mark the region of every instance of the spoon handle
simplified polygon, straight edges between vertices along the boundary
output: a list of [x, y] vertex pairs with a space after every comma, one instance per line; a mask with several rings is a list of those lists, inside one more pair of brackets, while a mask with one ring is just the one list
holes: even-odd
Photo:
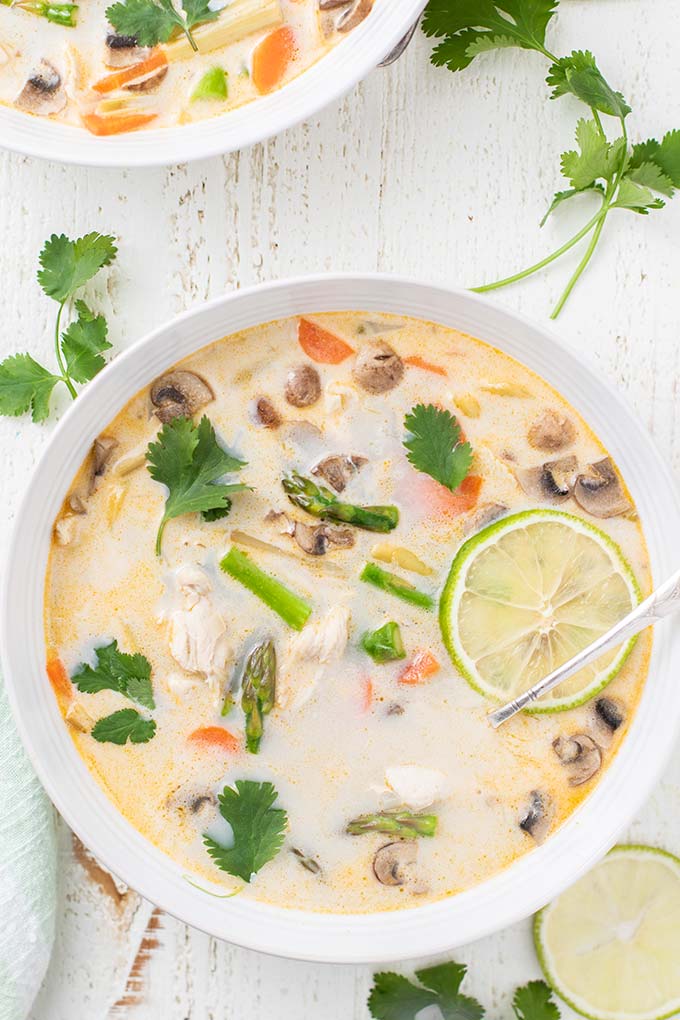
[[606, 633], [515, 699], [490, 713], [488, 718], [495, 729], [589, 663], [610, 649], [619, 645], [650, 625], [680, 609], [680, 569]]

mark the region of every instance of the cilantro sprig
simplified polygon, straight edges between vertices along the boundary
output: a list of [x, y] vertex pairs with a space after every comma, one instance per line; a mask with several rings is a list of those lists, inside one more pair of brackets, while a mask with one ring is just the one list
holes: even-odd
[[54, 387], [63, 382], [73, 400], [78, 395], [74, 383], [88, 383], [104, 366], [103, 352], [111, 348], [107, 338], [107, 325], [104, 316], [93, 313], [84, 301], [76, 300], [74, 306], [76, 317], [62, 333], [61, 326], [64, 310], [79, 289], [96, 275], [100, 269], [111, 264], [117, 253], [113, 236], [92, 232], [73, 241], [64, 235], [53, 235], [44, 245], [39, 257], [41, 268], [38, 273], [38, 281], [46, 295], [59, 305], [55, 323], [54, 342], [58, 371], [54, 372], [40, 364], [28, 352], [12, 355], [0, 362], [0, 415], [17, 416], [31, 411], [34, 422], [43, 422], [49, 415], [50, 401]]
[[447, 411], [430, 404], [418, 404], [405, 416], [404, 424], [407, 434], [404, 444], [409, 462], [418, 470], [427, 474], [452, 491], [459, 487], [469, 472], [472, 462], [472, 448], [468, 442], [461, 442], [461, 430], [456, 418]]
[[108, 644], [95, 649], [97, 664], [94, 668], [86, 663], [81, 664], [71, 678], [74, 685], [83, 693], [96, 693], [106, 689], [115, 691], [149, 709], [155, 708], [151, 679], [151, 665], [147, 658], [140, 653], [131, 654], [119, 651], [116, 639]]
[[233, 835], [233, 846], [225, 847], [207, 835], [204, 836], [204, 844], [209, 855], [220, 869], [249, 883], [254, 875], [267, 863], [275, 857], [281, 849], [288, 820], [286, 811], [273, 806], [279, 794], [271, 782], [260, 783], [249, 780], [237, 780], [234, 788], [226, 786], [218, 798], [220, 814], [230, 824]]
[[[374, 974], [374, 983], [368, 998], [368, 1006], [371, 1016], [377, 1020], [414, 1020], [420, 1012], [428, 1007], [437, 1006], [444, 1020], [482, 1020], [485, 1014], [484, 1007], [475, 999], [461, 993], [460, 988], [467, 971], [467, 966], [452, 961], [414, 972], [417, 984], [404, 976], [393, 972], [382, 972]], [[517, 1020], [560, 1020], [559, 1010], [553, 1000], [550, 988], [542, 981], [533, 981], [515, 991], [512, 1007]]]
[[[661, 208], [680, 186], [680, 129], [667, 132], [660, 142], [653, 138], [631, 146], [625, 121], [632, 110], [622, 94], [607, 82], [590, 50], [576, 50], [560, 58], [546, 47], [546, 30], [558, 7], [558, 0], [429, 0], [423, 21], [424, 34], [441, 39], [431, 55], [432, 63], [458, 72], [469, 66], [481, 53], [512, 46], [537, 52], [551, 62], [546, 80], [553, 100], [570, 94], [590, 108], [590, 117], [580, 119], [576, 131], [577, 149], [562, 153], [561, 170], [571, 187], [557, 191], [541, 224], [562, 204], [584, 194], [596, 195], [600, 206], [579, 231], [549, 255], [524, 270], [497, 281], [472, 288], [478, 292], [488, 292], [519, 281], [547, 267], [589, 237], [584, 253], [550, 316], [556, 319], [592, 258], [608, 217], [613, 210], [627, 210], [644, 215]], [[618, 134], [612, 139], [603, 125], [603, 115], [618, 121]]]
[[194, 51], [199, 49], [190, 31], [199, 25], [216, 20], [219, 16], [219, 10], [211, 10], [208, 0], [183, 0], [181, 11], [176, 8], [171, 0], [121, 0], [109, 7], [106, 12], [107, 20], [117, 32], [123, 35], [135, 37], [139, 45], [146, 47], [168, 42], [172, 36], [180, 32], [184, 33]]
[[218, 444], [213, 426], [205, 415], [197, 426], [188, 418], [176, 418], [163, 426], [155, 442], [150, 443], [147, 450], [148, 469], [153, 479], [166, 485], [168, 492], [163, 516], [157, 533], [156, 554], [160, 555], [164, 530], [168, 521], [190, 512], [201, 512], [206, 520], [215, 520], [227, 515], [231, 507], [230, 495], [249, 488], [243, 483], [219, 483], [218, 480], [227, 474], [241, 469], [245, 462], [228, 453]]
[[126, 708], [117, 711], [97, 721], [90, 732], [93, 738], [99, 742], [113, 743], [121, 746], [129, 742], [136, 744], [148, 742], [156, 733], [156, 724], [154, 720], [142, 717], [136, 709]]

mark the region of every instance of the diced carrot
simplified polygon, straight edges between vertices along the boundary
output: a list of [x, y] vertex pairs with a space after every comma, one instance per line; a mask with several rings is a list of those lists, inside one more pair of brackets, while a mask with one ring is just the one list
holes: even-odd
[[418, 651], [400, 674], [398, 679], [399, 683], [409, 685], [417, 685], [423, 683], [439, 671], [440, 664], [433, 654], [428, 651]]
[[374, 692], [373, 683], [370, 677], [361, 677], [361, 710], [365, 713], [369, 711], [372, 705]]
[[56, 654], [52, 654], [48, 659], [46, 668], [49, 680], [59, 702], [70, 702], [74, 695], [72, 684], [64, 666], [61, 660]]
[[409, 365], [444, 377], [448, 376], [446, 370], [441, 366], [429, 362], [418, 355], [414, 355], [405, 358], [404, 362]]
[[298, 327], [298, 340], [305, 353], [313, 360], [319, 363], [338, 364], [354, 353], [354, 349], [348, 345], [345, 341], [307, 319], [301, 318]]
[[117, 115], [99, 115], [94, 113], [80, 115], [86, 128], [92, 133], [99, 136], [109, 136], [135, 130], [151, 122], [158, 115], [154, 113], [124, 113]]
[[135, 80], [143, 77], [167, 65], [168, 61], [163, 49], [156, 49], [147, 59], [114, 72], [95, 82], [92, 87], [96, 92], [103, 93], [114, 91]]
[[477, 504], [483, 480], [481, 476], [475, 475], [468, 475], [457, 489], [451, 491], [436, 481], [426, 476], [421, 476], [419, 480], [420, 492], [427, 505], [430, 516], [440, 515], [454, 517], [473, 509]]
[[296, 51], [296, 45], [294, 32], [290, 27], [285, 25], [268, 34], [256, 47], [252, 56], [252, 80], [255, 87], [262, 94], [270, 92], [279, 85]]
[[239, 750], [240, 744], [236, 737], [230, 732], [224, 728], [219, 726], [209, 726], [199, 728], [191, 733], [188, 738], [190, 742], [203, 746], [217, 748], [224, 750], [231, 753]]

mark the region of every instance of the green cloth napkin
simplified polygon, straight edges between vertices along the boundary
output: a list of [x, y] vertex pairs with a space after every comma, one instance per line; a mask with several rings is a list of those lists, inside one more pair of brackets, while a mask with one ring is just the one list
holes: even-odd
[[47, 969], [54, 939], [56, 899], [56, 845], [55, 812], [37, 779], [17, 734], [3, 683], [0, 677], [0, 1020], [25, 1020]]

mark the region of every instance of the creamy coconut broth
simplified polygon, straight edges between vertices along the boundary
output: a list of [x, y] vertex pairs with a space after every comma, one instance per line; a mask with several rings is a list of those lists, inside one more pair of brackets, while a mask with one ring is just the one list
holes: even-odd
[[[84, 127], [94, 134], [108, 136], [142, 128], [183, 124], [224, 113], [279, 88], [314, 63], [351, 32], [370, 13], [374, 0], [209, 0], [197, 0], [202, 16], [186, 36], [180, 25], [169, 24], [157, 38], [155, 0], [120, 0], [112, 13], [110, 0], [88, 0], [87, 4], [43, 3], [39, 0], [0, 0], [0, 102], [34, 115]], [[141, 21], [145, 28], [135, 29], [125, 8], [135, 3], [143, 6]]]
[[[486, 718], [493, 703], [472, 689], [453, 665], [441, 637], [436, 607], [429, 611], [359, 580], [369, 561], [437, 600], [460, 544], [492, 520], [527, 509], [556, 506], [596, 526], [620, 544], [644, 592], [651, 582], [643, 537], [627, 494], [613, 469], [611, 486], [579, 486], [608, 455], [579, 415], [546, 382], [492, 347], [441, 325], [359, 311], [280, 320], [220, 340], [187, 359], [131, 400], [105, 431], [75, 481], [57, 521], [46, 583], [45, 619], [48, 671], [74, 742], [89, 769], [129, 822], [194, 877], [279, 906], [338, 912], [390, 910], [436, 900], [483, 882], [551, 835], [597, 784], [625, 736], [646, 673], [650, 639], [644, 635], [607, 689], [571, 711], [519, 717], [495, 732]], [[210, 522], [190, 511], [166, 523], [159, 557], [153, 549], [168, 490], [149, 475], [145, 453], [164, 422], [198, 423], [206, 415], [222, 447], [246, 463], [227, 477], [250, 488], [233, 493], [229, 515]], [[219, 814], [216, 796], [239, 780], [272, 782], [288, 818], [281, 850], [247, 884], [213, 864], [203, 843], [204, 833], [228, 848], [231, 828]], [[474, 453], [467, 479], [453, 493], [407, 462], [403, 419], [418, 403], [454, 413]], [[71, 681], [113, 638], [123, 653], [140, 653], [150, 662], [153, 710], [112, 689], [88, 693]], [[315, 517], [290, 500], [281, 483], [294, 470], [351, 506], [395, 506], [400, 520], [385, 534]], [[276, 702], [263, 710], [258, 753], [247, 750], [241, 682], [245, 657], [269, 640], [276, 653]], [[311, 606], [309, 618], [298, 631], [219, 565], [232, 548]], [[436, 818], [435, 830], [405, 840], [380, 830], [350, 835], [348, 825], [362, 816], [397, 811]], [[95, 721], [131, 707], [157, 726], [144, 744], [100, 742], [91, 735]], [[391, 621], [398, 623], [405, 657], [376, 663], [361, 645], [362, 636]], [[576, 767], [560, 742], [580, 738]], [[223, 716], [225, 696], [234, 704]]]

